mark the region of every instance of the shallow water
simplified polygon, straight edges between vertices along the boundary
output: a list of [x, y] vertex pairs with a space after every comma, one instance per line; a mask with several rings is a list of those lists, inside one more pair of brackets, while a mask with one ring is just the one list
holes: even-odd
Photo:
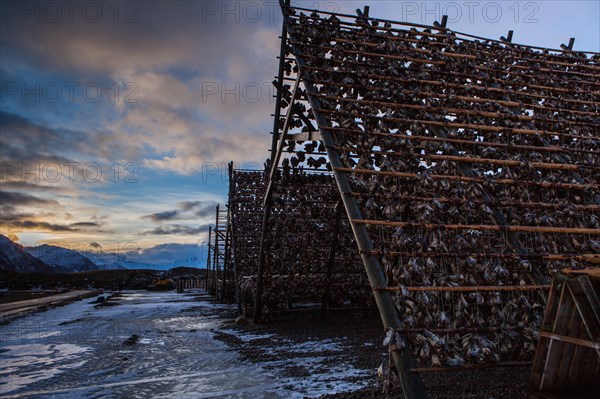
[[[88, 299], [16, 320], [6, 326], [0, 327], [0, 397], [37, 398], [226, 398], [253, 399], [290, 397], [281, 393], [276, 376], [256, 365], [240, 361], [237, 353], [213, 337], [220, 322], [219, 317], [207, 315], [209, 308], [216, 306], [206, 302], [181, 302], [191, 297], [169, 292], [127, 292], [117, 306], [95, 309]], [[133, 334], [138, 334], [141, 338], [135, 346], [124, 346], [122, 342]]]

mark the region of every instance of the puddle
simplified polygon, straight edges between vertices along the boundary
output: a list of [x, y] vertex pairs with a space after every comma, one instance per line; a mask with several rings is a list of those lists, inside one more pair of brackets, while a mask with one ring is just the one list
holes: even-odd
[[[26, 398], [200, 398], [221, 397], [252, 398], [281, 398], [275, 391], [277, 382], [272, 374], [255, 365], [239, 361], [237, 353], [225, 344], [212, 338], [214, 330], [219, 324], [219, 320], [214, 318], [207, 319], [188, 311], [185, 316], [178, 316], [179, 311], [194, 307], [211, 308], [210, 304], [180, 300], [193, 298], [174, 293], [126, 292], [118, 300], [119, 306], [94, 309], [89, 299], [19, 319], [2, 328], [0, 335], [0, 396]], [[121, 344], [134, 333], [141, 337], [133, 347]]]

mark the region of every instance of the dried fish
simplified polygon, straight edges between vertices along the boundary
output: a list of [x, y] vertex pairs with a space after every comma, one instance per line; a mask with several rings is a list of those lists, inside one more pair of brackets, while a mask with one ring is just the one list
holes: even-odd
[[[458, 366], [470, 361], [474, 363], [529, 359], [538, 338], [534, 333], [540, 326], [544, 300], [538, 291], [523, 293], [516, 288], [568, 266], [582, 267], [581, 254], [599, 254], [600, 243], [593, 234], [563, 233], [561, 229], [599, 229], [600, 216], [594, 206], [600, 205], [598, 115], [597, 97], [588, 88], [600, 85], [600, 75], [588, 73], [599, 57], [573, 54], [549, 54], [523, 46], [506, 46], [481, 40], [459, 39], [451, 33], [433, 39], [416, 28], [391, 34], [363, 16], [340, 29], [343, 16], [307, 15], [292, 12], [286, 45], [289, 55], [283, 67], [287, 75], [303, 72], [303, 98], [292, 105], [290, 85], [283, 87], [280, 116], [294, 109], [292, 131], [330, 130], [331, 148], [311, 141], [289, 146], [293, 156], [282, 164], [277, 176], [278, 190], [268, 237], [266, 293], [273, 314], [282, 309], [294, 289], [318, 298], [322, 292], [311, 276], [323, 276], [326, 254], [328, 241], [332, 234], [333, 204], [340, 199], [334, 180], [307, 176], [305, 168], [331, 168], [323, 152], [335, 149], [347, 170], [336, 177], [348, 180], [352, 193], [344, 193], [344, 200], [356, 202], [361, 218], [379, 221], [366, 225], [373, 248], [390, 286], [399, 289], [394, 299], [404, 327], [424, 332], [407, 335], [405, 344], [422, 364]], [[345, 220], [340, 253], [353, 260], [336, 263], [335, 281], [341, 285], [331, 293], [338, 302], [359, 286], [367, 289], [354, 296], [358, 303], [371, 295], [365, 278], [354, 280], [349, 275], [362, 273], [349, 223]], [[256, 253], [241, 257], [242, 276], [255, 274]], [[261, 224], [245, 223], [243, 235], [256, 246]], [[443, 288], [493, 286], [499, 289], [456, 292]], [[308, 98], [307, 82], [312, 82], [316, 93]], [[461, 328], [470, 328], [479, 333], [458, 335]], [[414, 287], [431, 287], [432, 291], [410, 291]], [[548, 260], [549, 255], [562, 255], [564, 259]], [[304, 222], [303, 216], [309, 216], [317, 222]], [[448, 57], [449, 51], [466, 57]], [[449, 331], [445, 334], [434, 334], [429, 330]], [[240, 186], [253, 186], [250, 178]], [[516, 225], [523, 231], [509, 231]], [[251, 208], [260, 215], [262, 208]]]

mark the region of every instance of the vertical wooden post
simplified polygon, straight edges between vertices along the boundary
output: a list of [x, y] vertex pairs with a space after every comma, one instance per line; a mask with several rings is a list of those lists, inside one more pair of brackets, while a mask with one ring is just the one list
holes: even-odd
[[263, 222], [261, 232], [261, 238], [259, 256], [259, 260], [257, 277], [255, 299], [254, 305], [253, 320], [256, 323], [260, 321], [262, 310], [262, 288], [264, 270], [264, 266], [266, 259], [266, 241], [268, 226], [271, 210], [271, 203], [270, 199], [264, 209]]
[[221, 292], [221, 302], [225, 302], [226, 296], [226, 282], [227, 278], [228, 266], [230, 255], [230, 249], [229, 251], [230, 243], [230, 226], [229, 222], [230, 216], [230, 207], [228, 202], [227, 207], [227, 220], [225, 238], [225, 249], [223, 267], [223, 280]]
[[[227, 224], [226, 243], [225, 266], [225, 273], [223, 287], [223, 292], [225, 293], [226, 286], [225, 281], [227, 277], [227, 271], [233, 269], [233, 278], [234, 288], [237, 286], [235, 260], [233, 267], [230, 267], [231, 261], [235, 256], [233, 244], [234, 238], [233, 223], [232, 200], [232, 191], [231, 187], [233, 178], [233, 163], [231, 160], [228, 164], [228, 170], [229, 186], [227, 208]], [[237, 291], [236, 293], [236, 302], [237, 300]]]
[[208, 293], [208, 281], [210, 277], [211, 263], [211, 248], [212, 230], [212, 226], [209, 226], [209, 236], [208, 240], [207, 249], [208, 254], [206, 268], [206, 290]]
[[230, 258], [233, 264], [233, 270], [234, 292], [238, 315], [242, 315], [242, 309], [239, 283], [238, 259], [236, 248], [236, 236], [237, 234], [236, 229], [235, 211], [237, 204], [233, 202], [232, 187], [235, 184], [233, 180], [233, 162], [229, 162], [229, 189], [228, 198], [230, 214], [229, 221], [229, 225], [231, 229], [231, 253]]
[[441, 25], [444, 29], [445, 28], [447, 27], [448, 15], [443, 15], [442, 18]]
[[213, 260], [213, 278], [211, 292], [212, 290], [212, 295], [217, 295], [217, 283], [218, 279], [219, 267], [218, 263], [219, 253], [219, 244], [218, 246], [219, 238], [219, 203], [216, 206], [216, 212], [215, 235], [214, 251]]
[[[279, 66], [277, 86], [277, 95], [275, 105], [275, 113], [272, 133], [271, 164], [271, 170], [274, 166], [273, 164], [276, 156], [277, 143], [279, 139], [279, 122], [281, 115], [281, 101], [283, 90], [284, 73], [287, 35], [287, 24], [283, 22], [281, 33], [281, 41], [279, 59]], [[254, 322], [259, 322], [262, 309], [262, 274], [264, 270], [265, 254], [265, 247], [266, 236], [271, 210], [271, 202], [270, 198], [265, 197], [263, 221], [263, 226], [262, 226], [258, 269], [253, 318]], [[288, 8], [291, 0], [282, 0], [279, 2]], [[292, 105], [289, 106], [291, 111]]]
[[335, 208], [335, 217], [333, 233], [329, 254], [328, 259], [324, 293], [323, 293], [321, 309], [322, 315], [324, 317], [329, 306], [331, 285], [333, 267], [335, 263], [335, 258], [339, 237], [339, 233], [343, 208], [343, 203], [340, 199]]

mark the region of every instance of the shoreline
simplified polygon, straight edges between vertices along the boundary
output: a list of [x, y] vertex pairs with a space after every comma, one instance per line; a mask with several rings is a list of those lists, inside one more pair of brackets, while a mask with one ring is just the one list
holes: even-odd
[[[30, 314], [65, 305], [79, 300], [88, 298], [102, 294], [103, 290], [74, 290], [66, 292], [44, 296], [39, 298], [30, 299], [11, 302], [0, 304], [0, 325], [7, 325], [13, 320]], [[30, 292], [35, 293], [35, 291]]]

